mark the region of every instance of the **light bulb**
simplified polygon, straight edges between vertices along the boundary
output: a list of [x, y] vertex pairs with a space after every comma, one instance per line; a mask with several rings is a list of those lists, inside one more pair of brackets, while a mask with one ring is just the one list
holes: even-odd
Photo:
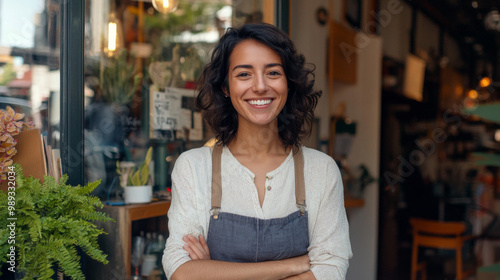
[[476, 90], [472, 89], [470, 91], [469, 89], [468, 96], [469, 98], [473, 99], [477, 99], [478, 97], [478, 92]]
[[481, 87], [487, 87], [491, 85], [491, 79], [488, 77], [483, 77], [480, 81], [479, 83]]
[[105, 46], [104, 51], [110, 56], [112, 56], [119, 50], [123, 47], [123, 35], [121, 23], [115, 16], [116, 15], [112, 14], [109, 17], [108, 21], [107, 32], [107, 43]]
[[176, 10], [179, 3], [178, 0], [152, 0], [153, 7], [159, 12], [163, 14], [167, 14], [175, 11]]
[[117, 30], [117, 26], [116, 22], [109, 22], [108, 25], [108, 50], [111, 51], [116, 51]]

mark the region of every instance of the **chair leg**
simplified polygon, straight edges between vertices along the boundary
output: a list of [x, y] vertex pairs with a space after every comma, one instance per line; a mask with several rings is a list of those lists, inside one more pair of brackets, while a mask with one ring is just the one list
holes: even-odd
[[418, 247], [415, 241], [413, 243], [412, 254], [411, 273], [411, 280], [417, 280], [417, 274], [418, 268], [417, 270], [418, 263], [417, 265], [418, 253]]
[[462, 248], [460, 247], [456, 249], [456, 279], [459, 280], [463, 280], [462, 254]]
[[421, 279], [423, 280], [427, 280], [426, 267], [426, 263], [424, 262], [422, 263], [421, 272]]

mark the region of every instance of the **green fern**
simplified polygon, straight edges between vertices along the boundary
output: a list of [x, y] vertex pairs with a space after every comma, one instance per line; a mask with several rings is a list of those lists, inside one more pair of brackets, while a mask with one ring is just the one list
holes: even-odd
[[66, 174], [58, 180], [45, 175], [43, 184], [33, 177], [25, 178], [20, 166], [16, 164], [15, 169], [16, 176], [15, 205], [16, 228], [15, 233], [15, 244], [8, 244], [9, 231], [7, 227], [9, 214], [7, 193], [0, 191], [0, 263], [5, 264], [7, 260], [7, 254], [10, 250], [10, 246], [15, 245], [17, 265], [16, 269], [25, 273], [24, 279], [50, 279], [54, 273], [54, 267], [58, 268], [66, 275], [75, 280], [84, 279], [80, 264], [80, 258], [77, 252], [77, 247], [94, 260], [107, 264], [106, 255], [99, 248], [97, 241], [98, 236], [106, 233], [95, 225], [92, 221], [114, 221], [104, 213], [95, 209], [104, 207], [100, 199], [89, 194], [99, 185], [100, 181], [93, 182], [83, 187], [67, 185], [67, 178]]

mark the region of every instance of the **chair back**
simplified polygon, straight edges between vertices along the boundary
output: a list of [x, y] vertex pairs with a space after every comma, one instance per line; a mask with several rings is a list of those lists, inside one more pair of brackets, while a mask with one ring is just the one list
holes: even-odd
[[466, 225], [462, 222], [445, 222], [429, 220], [418, 218], [411, 218], [410, 223], [412, 227], [414, 232], [423, 233], [433, 235], [460, 235], [464, 234], [466, 230]]
[[465, 224], [460, 222], [444, 222], [429, 220], [415, 218], [411, 218], [410, 223], [413, 229], [413, 240], [415, 245], [420, 246], [447, 249], [455, 249], [461, 247], [463, 242], [462, 237], [466, 229]]
[[413, 235], [412, 261], [411, 274], [411, 279], [416, 280], [418, 271], [421, 271], [423, 279], [426, 279], [426, 267], [425, 262], [418, 262], [418, 249], [420, 246], [434, 248], [447, 249], [451, 249], [455, 250], [456, 256], [456, 276], [457, 280], [463, 280], [466, 276], [474, 274], [475, 270], [475, 267], [467, 271], [463, 271], [462, 253], [462, 249], [465, 241], [473, 239], [474, 235], [469, 235], [465, 236], [466, 228], [465, 224], [462, 222], [445, 222], [415, 218], [410, 218], [410, 223], [412, 227]]

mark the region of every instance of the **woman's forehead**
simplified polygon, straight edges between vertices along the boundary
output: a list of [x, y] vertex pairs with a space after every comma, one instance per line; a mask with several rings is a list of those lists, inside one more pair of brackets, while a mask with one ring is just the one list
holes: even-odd
[[229, 65], [236, 63], [240, 63], [251, 64], [259, 62], [268, 61], [265, 63], [282, 63], [282, 60], [278, 53], [268, 46], [256, 40], [252, 39], [247, 39], [237, 44], [233, 49], [229, 57]]

